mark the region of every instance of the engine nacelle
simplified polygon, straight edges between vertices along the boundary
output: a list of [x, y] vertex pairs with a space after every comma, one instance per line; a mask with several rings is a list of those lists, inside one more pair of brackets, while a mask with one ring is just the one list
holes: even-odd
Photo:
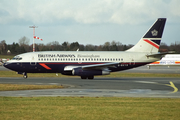
[[89, 76], [102, 75], [108, 75], [111, 73], [109, 71], [95, 70], [84, 70], [81, 68], [74, 68], [72, 71], [72, 75], [83, 76]]
[[78, 68], [80, 66], [67, 66], [63, 69], [65, 70], [61, 73], [64, 75], [73, 75], [72, 72], [72, 71], [74, 68]]

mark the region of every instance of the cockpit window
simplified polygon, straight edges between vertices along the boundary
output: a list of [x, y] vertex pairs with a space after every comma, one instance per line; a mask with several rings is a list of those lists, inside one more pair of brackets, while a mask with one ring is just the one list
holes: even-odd
[[16, 56], [11, 60], [22, 60], [22, 57], [18, 56]]

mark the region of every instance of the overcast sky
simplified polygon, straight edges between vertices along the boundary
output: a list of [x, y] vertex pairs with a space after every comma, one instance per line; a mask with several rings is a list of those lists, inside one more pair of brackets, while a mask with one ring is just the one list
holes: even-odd
[[36, 43], [42, 43], [46, 44], [53, 41], [57, 41], [61, 44], [65, 41], [70, 43], [77, 42], [84, 45], [89, 44], [98, 45], [113, 41], [120, 42], [123, 44], [136, 44], [149, 28], [153, 24], [157, 18], [167, 18], [166, 26], [165, 27], [163, 36], [162, 41], [169, 45], [176, 42], [180, 42], [180, 0], [0, 0], [0, 41], [5, 40], [7, 44], [11, 44], [14, 42], [18, 43], [19, 39], [25, 36], [30, 39], [30, 44], [32, 44], [33, 38], [33, 29], [28, 27], [34, 25], [39, 26], [36, 30], [35, 35], [43, 39], [43, 41], [35, 40]]

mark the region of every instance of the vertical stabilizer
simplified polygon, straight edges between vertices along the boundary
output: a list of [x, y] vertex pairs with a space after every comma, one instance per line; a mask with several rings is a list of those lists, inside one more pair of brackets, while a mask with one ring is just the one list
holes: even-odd
[[158, 18], [157, 20], [152, 26], [140, 40], [137, 44], [128, 50], [126, 51], [135, 52], [146, 52], [155, 53], [153, 52], [157, 53], [159, 49], [159, 47], [161, 40], [165, 24], [166, 20], [166, 18]]

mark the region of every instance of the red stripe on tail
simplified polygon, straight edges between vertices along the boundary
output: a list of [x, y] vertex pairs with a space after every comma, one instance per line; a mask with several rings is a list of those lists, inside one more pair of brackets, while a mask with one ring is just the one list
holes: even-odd
[[150, 44], [158, 49], [160, 49], [158, 48], [160, 47], [151, 41], [147, 39], [143, 39], [144, 41]]

